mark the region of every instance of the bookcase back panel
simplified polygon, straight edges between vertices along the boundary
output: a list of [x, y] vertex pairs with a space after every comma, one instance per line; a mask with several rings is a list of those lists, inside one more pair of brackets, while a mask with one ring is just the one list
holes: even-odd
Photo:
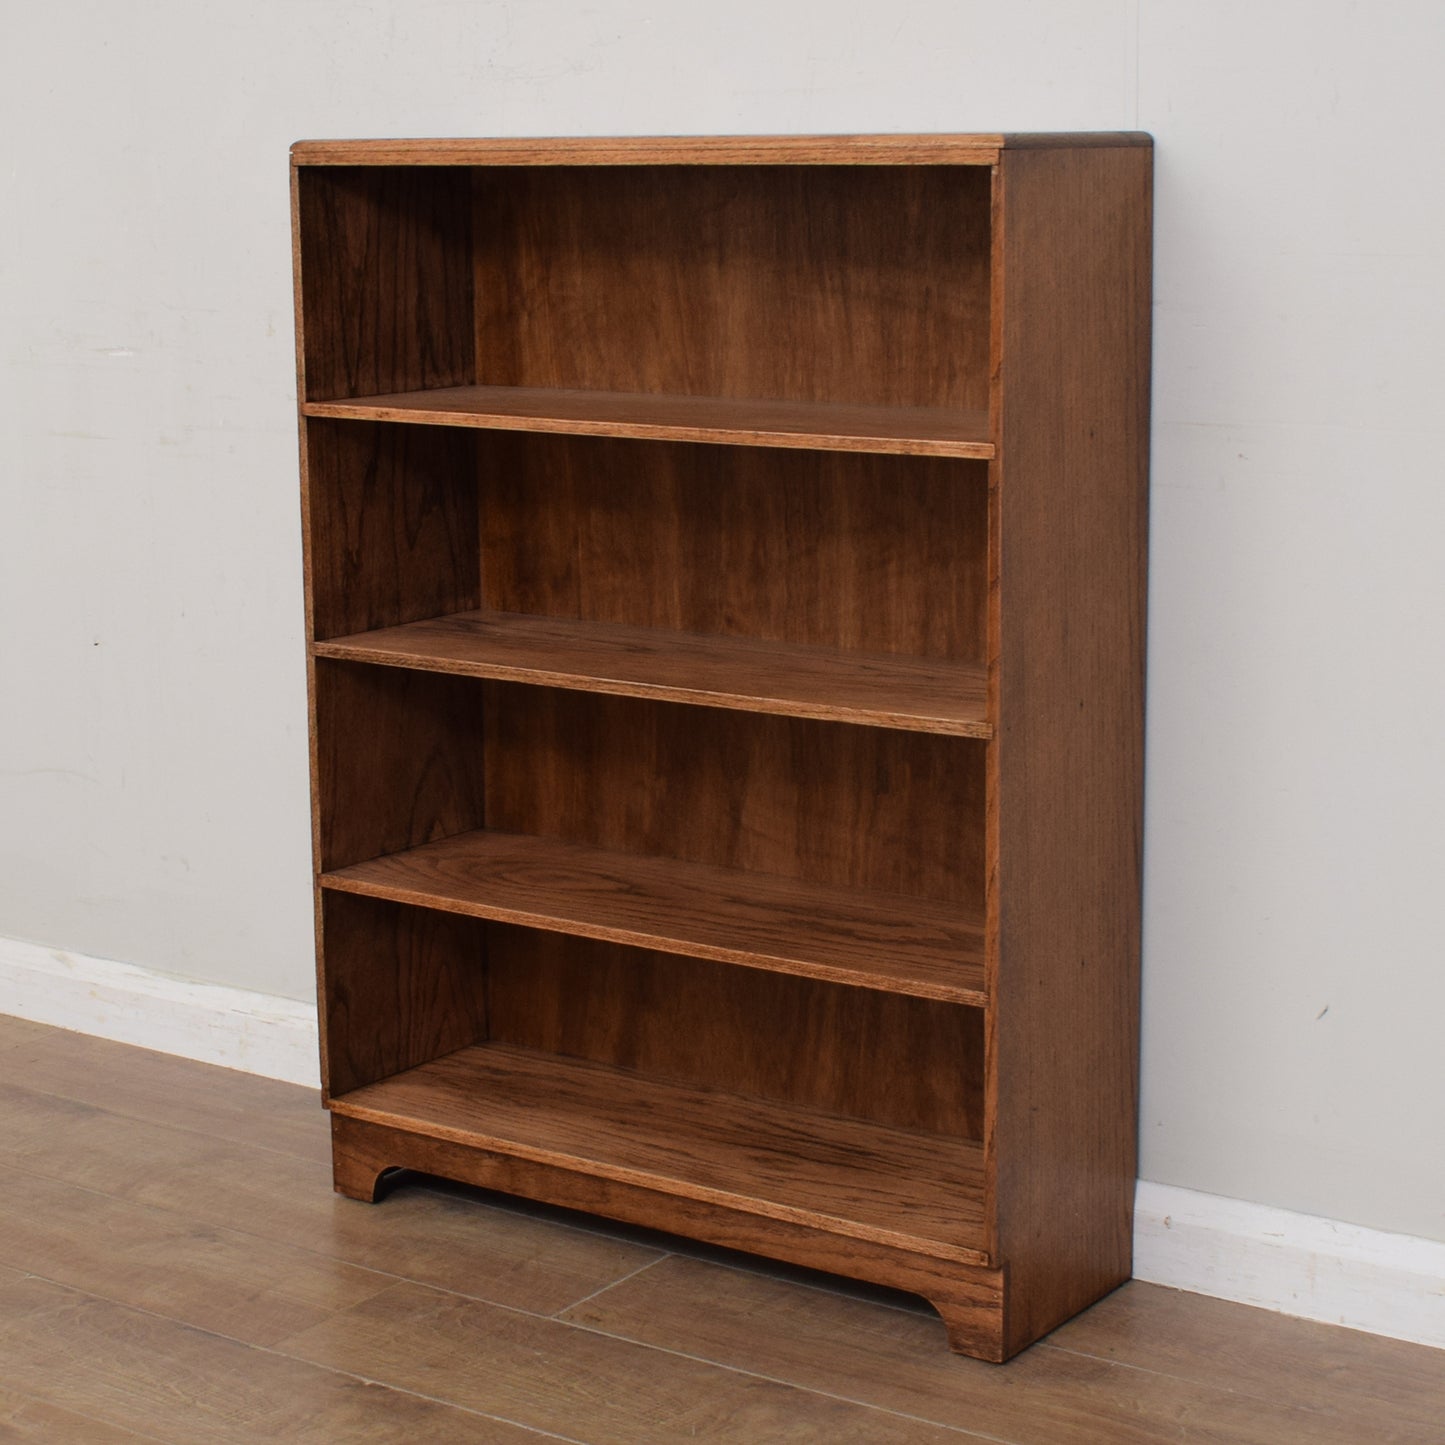
[[499, 924], [487, 925], [489, 1014], [493, 1039], [629, 1068], [673, 1081], [705, 1085], [897, 1127], [977, 1139], [982, 1135], [982, 1012], [977, 1009], [725, 965]]
[[467, 433], [445, 428], [310, 419], [306, 429], [310, 567], [314, 634], [318, 641], [480, 607], [480, 563], [477, 540], [477, 491], [472, 481], [475, 471], [475, 439]]
[[478, 438], [484, 606], [505, 611], [759, 638], [854, 650], [983, 661], [987, 599], [986, 553], [987, 481], [984, 464], [968, 461], [488, 433]]
[[983, 745], [962, 739], [486, 682], [486, 827], [561, 838], [620, 851], [665, 856], [815, 882], [957, 902], [974, 910], [981, 908], [983, 884]]
[[314, 663], [316, 860], [322, 872], [483, 827], [482, 697], [478, 684], [449, 676], [320, 659]]
[[475, 172], [476, 379], [480, 383], [891, 405], [978, 408], [988, 404], [990, 172], [985, 167], [709, 166], [487, 168]]
[[338, 166], [303, 169], [297, 173], [296, 240], [300, 253], [304, 399], [313, 401], [470, 383], [476, 379], [472, 297], [470, 173], [460, 168]]
[[322, 1008], [324, 1083], [336, 1095], [431, 1060], [486, 1038], [484, 925], [476, 919], [329, 891], [323, 892], [320, 931], [326, 960]]

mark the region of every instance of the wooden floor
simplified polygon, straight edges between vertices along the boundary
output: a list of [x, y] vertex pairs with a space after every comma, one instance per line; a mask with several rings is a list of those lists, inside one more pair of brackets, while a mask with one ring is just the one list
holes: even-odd
[[373, 1207], [332, 1195], [325, 1118], [310, 1091], [0, 1017], [0, 1143], [9, 1166], [0, 1198], [0, 1441], [89, 1442], [534, 1442], [881, 1442], [891, 1445], [981, 1439], [1034, 1445], [1176, 1441], [1374, 1445], [1445, 1441], [1445, 1353], [1133, 1283], [1003, 1368], [949, 1356], [939, 1322], [920, 1302], [418, 1178]]

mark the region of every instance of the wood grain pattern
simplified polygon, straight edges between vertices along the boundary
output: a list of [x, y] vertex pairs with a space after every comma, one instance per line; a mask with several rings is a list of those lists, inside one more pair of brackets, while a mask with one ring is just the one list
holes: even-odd
[[147, 1439], [153, 1439], [58, 1408], [30, 1395], [0, 1387], [0, 1438], [12, 1445], [140, 1445]]
[[[1141, 135], [309, 143], [294, 152], [312, 642], [316, 855], [330, 914], [321, 954], [339, 1188], [367, 1198], [390, 1161], [923, 1290], [944, 1312], [952, 1345], [994, 1360], [1015, 1352], [1128, 1275], [1135, 1136], [1150, 141]], [[905, 1149], [836, 1220], [807, 1191], [842, 1194], [843, 1164], [797, 1134], [804, 1117], [856, 1145], [858, 1129], [968, 1150], [968, 1189]], [[609, 1079], [612, 1160], [578, 1159], [597, 1131], [581, 1080]], [[484, 1126], [450, 1070], [503, 1056]], [[531, 1123], [517, 1112], [518, 1058], [552, 1091]], [[368, 1090], [407, 1098], [412, 1114], [345, 1114]], [[768, 1108], [785, 1120], [761, 1156], [742, 1142]], [[815, 1054], [800, 1067], [761, 1058], [787, 1049], [788, 1028]], [[747, 1100], [701, 1135], [702, 1100]], [[724, 1184], [751, 1173], [764, 1200], [728, 1201]], [[935, 1210], [921, 1235], [894, 1215]]]
[[[678, 1194], [744, 1213], [814, 1227], [947, 1260], [981, 1264], [975, 1244], [980, 1222], [981, 1175], [979, 1151], [972, 1143], [827, 1116], [816, 1111], [675, 1084], [600, 1065], [494, 1043], [472, 1047], [331, 1100], [331, 1109], [345, 1117], [668, 1194]], [[637, 1119], [666, 1118], [667, 1134], [638, 1131]]]
[[1002, 1359], [1003, 1272], [980, 1264], [968, 1264], [788, 1220], [763, 1216], [722, 1204], [584, 1173], [335, 1114], [332, 1121], [338, 1173], [345, 1176], [347, 1192], [358, 1198], [373, 1198], [377, 1176], [396, 1165], [653, 1228], [736, 1251], [763, 1253], [772, 1258], [925, 1295], [944, 1316], [952, 1347], [985, 1359]]
[[[800, 1289], [793, 1283], [675, 1255], [568, 1311], [563, 1318], [657, 1348], [674, 1348], [683, 1340], [689, 1352], [818, 1391], [858, 1399], [989, 1438], [1038, 1445], [1157, 1445], [1160, 1441], [1247, 1442], [1253, 1445], [1307, 1445], [1319, 1440], [1341, 1445], [1378, 1437], [1380, 1415], [1353, 1437], [1361, 1425], [1329, 1416], [1315, 1398], [1289, 1399], [1272, 1390], [1256, 1395], [1239, 1394], [1228, 1384], [1207, 1385], [1145, 1368], [1120, 1376], [1099, 1361], [1047, 1345], [1030, 1350], [1001, 1371], [943, 1351], [938, 1321], [920, 1310], [883, 1306], [839, 1293]], [[1286, 1395], [1310, 1396], [1316, 1381], [1308, 1362], [1272, 1357], [1267, 1336], [1253, 1341]], [[1383, 1438], [1426, 1440], [1408, 1434]]]
[[565, 1439], [584, 1439], [597, 1445], [674, 1445], [678, 1441], [803, 1443], [823, 1439], [843, 1445], [872, 1445], [885, 1439], [908, 1445], [948, 1445], [957, 1436], [855, 1403], [794, 1389], [757, 1376], [728, 1371], [677, 1353], [668, 1354], [409, 1284], [288, 1341], [288, 1351], [317, 1363], [470, 1409], [507, 1417]]
[[469, 482], [475, 465], [471, 438], [449, 430], [315, 421], [305, 424], [309, 579], [312, 601], [314, 637], [324, 639], [477, 608], [481, 605], [477, 491]]
[[868, 654], [849, 654], [744, 638], [721, 638], [620, 624], [533, 617], [521, 614], [469, 611], [335, 639], [313, 646], [315, 656], [763, 713], [838, 721], [984, 739], [993, 732], [985, 718], [986, 676], [981, 665]]
[[850, 987], [503, 925], [488, 925], [488, 1005], [491, 1036], [499, 1041], [618, 1066], [669, 1080], [761, 1097], [905, 1129], [980, 1139], [982, 1132], [982, 1011], [868, 988]]
[[596, 137], [394, 139], [297, 141], [291, 148], [294, 165], [624, 165], [869, 164], [993, 164], [1006, 138], [1001, 134], [899, 135]]
[[651, 165], [888, 164], [993, 165], [1003, 148], [1055, 148], [1148, 146], [1151, 138], [1139, 132], [919, 134], [776, 136], [578, 137], [560, 138], [311, 140], [292, 145], [294, 165]]
[[323, 1023], [326, 1039], [323, 1092], [340, 1094], [487, 1037], [483, 930], [473, 919], [425, 910], [395, 908], [373, 898], [342, 896], [323, 894], [321, 927], [326, 959]]
[[[868, 408], [932, 408], [982, 414], [988, 403], [989, 171], [965, 167], [578, 167], [479, 168], [475, 173], [476, 383], [712, 398], [760, 398]], [[987, 443], [976, 417], [971, 435], [949, 435], [955, 445]]]
[[540, 1438], [533, 1432], [172, 1322], [167, 1319], [35, 1279], [0, 1290], [0, 1352], [10, 1384], [81, 1416], [95, 1416], [149, 1438], [178, 1442], [204, 1440], [222, 1445], [253, 1445], [258, 1439], [281, 1439], [301, 1445], [333, 1445], [338, 1439], [376, 1445], [443, 1439], [463, 1445], [528, 1445]]
[[[474, 1198], [427, 1189], [403, 1190], [382, 1210], [357, 1209], [332, 1194], [330, 1166], [218, 1138], [205, 1131], [205, 1112], [198, 1112], [195, 1129], [139, 1120], [0, 1083], [0, 1144], [14, 1169], [162, 1212], [183, 1232], [189, 1225], [229, 1231], [254, 1241], [256, 1251], [302, 1249], [322, 1258], [459, 1290], [478, 1297], [545, 1312], [555, 1311], [660, 1256], [655, 1244], [569, 1228], [555, 1220], [527, 1219]], [[191, 1090], [224, 1096], [227, 1072], [196, 1064]], [[326, 1114], [314, 1109], [317, 1131], [326, 1137]]]
[[1278, 1406], [1326, 1413], [1356, 1429], [1360, 1439], [1434, 1443], [1439, 1437], [1445, 1393], [1445, 1351], [1162, 1287], [1135, 1283], [1113, 1294], [1053, 1333], [1050, 1344], [1119, 1366], [1183, 1380]]
[[852, 452], [987, 459], [993, 456], [985, 411], [914, 406], [872, 406], [613, 389], [498, 385], [460, 385], [450, 387], [312, 401], [302, 407], [304, 416], [419, 425], [731, 445], [834, 450]]
[[479, 827], [484, 823], [484, 771], [482, 757], [482, 697], [475, 683], [436, 674], [375, 668], [319, 659], [313, 681], [316, 747], [314, 803], [318, 826], [316, 860], [317, 870], [328, 870]]
[[987, 477], [981, 462], [478, 432], [484, 600], [487, 609], [874, 653], [981, 663], [985, 658]]
[[[782, 879], [676, 860], [608, 851], [549, 838], [490, 832], [472, 832], [321, 875], [324, 889], [756, 968], [958, 1003], [983, 1004], [980, 920], [963, 918], [952, 905]], [[409, 996], [425, 997], [452, 973], [442, 947], [398, 968], [384, 998], [368, 997], [360, 1010], [359, 1027], [383, 1004], [400, 1010]], [[376, 937], [370, 920], [358, 925], [360, 939]], [[391, 943], [378, 941], [378, 958], [390, 957]], [[347, 967], [351, 953], [340, 954], [337, 967]], [[440, 1006], [427, 1015], [450, 1016]], [[339, 947], [328, 931], [327, 948]]]
[[1000, 170], [996, 236], [1000, 327], [998, 693], [992, 788], [998, 952], [990, 981], [994, 1189], [998, 1248], [1009, 1269], [1009, 1348], [1018, 1349], [1129, 1276], [1136, 1147], [1148, 386], [1150, 152], [1146, 149], [1010, 152]]
[[262, 1248], [253, 1236], [186, 1219], [167, 1211], [117, 1199], [13, 1169], [0, 1202], [0, 1260], [17, 1264], [54, 1282], [88, 1290], [111, 1300], [263, 1347], [391, 1285], [392, 1277], [277, 1242]]
[[[338, 1390], [333, 1372], [369, 1363], [387, 1385], [395, 1333], [398, 1368], [431, 1370], [426, 1387], [440, 1401], [483, 1387], [510, 1401], [544, 1400], [554, 1438], [595, 1439], [598, 1414], [625, 1432], [637, 1413], [677, 1406], [680, 1430], [732, 1416], [739, 1379], [763, 1377], [787, 1389], [773, 1414], [743, 1420], [753, 1439], [820, 1438], [838, 1419], [814, 1413], [815, 1396], [873, 1407], [866, 1440], [908, 1441], [915, 1426], [1038, 1445], [1151, 1445], [1166, 1438], [1226, 1445], [1438, 1444], [1445, 1353], [1136, 1282], [1113, 1294], [1000, 1371], [946, 1354], [939, 1324], [920, 1302], [843, 1280], [624, 1229], [573, 1228], [555, 1211], [410, 1178], [375, 1211], [325, 1193], [323, 1171], [304, 1155], [227, 1140], [214, 1126], [249, 1109], [302, 1115], [326, 1135], [313, 1092], [0, 1017], [7, 1080], [35, 1082], [33, 1060], [74, 1061], [76, 1089], [111, 1084], [121, 1113], [10, 1085], [0, 1099], [2, 1147], [25, 1154], [0, 1247], [35, 1271], [67, 1270], [59, 1288], [0, 1261], [0, 1438], [38, 1445], [111, 1445], [204, 1439], [465, 1440], [471, 1413], [406, 1414], [380, 1386]], [[927, 1288], [941, 1263], [857, 1241], [651, 1195], [678, 1233], [758, 1249], [832, 1259], [859, 1274]], [[450, 1286], [350, 1313], [325, 1276], [342, 1258]], [[582, 1207], [624, 1218], [647, 1197], [587, 1176], [559, 1175]], [[957, 1315], [967, 1275], [975, 1320], [999, 1319], [1000, 1276], [959, 1266]], [[287, 1335], [263, 1351], [220, 1337], [285, 1318], [277, 1292], [304, 1305]], [[335, 1120], [361, 1131], [385, 1159], [393, 1136], [449, 1172], [448, 1146]], [[290, 1355], [344, 1349], [361, 1338], [358, 1354], [294, 1373], [277, 1366]], [[230, 1261], [249, 1249], [257, 1296], [230, 1278]], [[87, 1056], [64, 1052], [70, 1044], [105, 1045], [105, 1070], [90, 1079]], [[678, 1358], [715, 1367], [682, 1380], [669, 1372]], [[467, 1296], [507, 1302], [510, 1312], [475, 1311]], [[596, 1339], [632, 1342], [615, 1354], [595, 1351]], [[86, 1188], [47, 1184], [64, 1173], [88, 1179]], [[156, 1061], [170, 1065], [170, 1096], [159, 1087]], [[116, 1203], [117, 1191], [148, 1196], [148, 1205]], [[342, 1266], [339, 1277], [385, 1278]]]
[[0, 1047], [5, 1079], [25, 1084], [26, 1089], [106, 1109], [110, 1113], [197, 1129], [209, 1135], [323, 1163], [330, 1157], [323, 1129], [318, 1128], [318, 1092], [235, 1070], [223, 1071], [226, 1086], [196, 1092], [197, 1066], [189, 1060], [63, 1029], [47, 1027], [0, 1015]]
[[479, 683], [486, 695], [486, 826], [489, 830], [550, 836], [613, 851], [643, 854], [844, 888], [953, 903], [965, 919], [982, 904], [983, 744], [968, 740], [497, 683]]
[[304, 400], [463, 385], [475, 380], [474, 334], [471, 329], [470, 180], [466, 171], [420, 168], [325, 167], [297, 171], [295, 199], [300, 362], [299, 395]]

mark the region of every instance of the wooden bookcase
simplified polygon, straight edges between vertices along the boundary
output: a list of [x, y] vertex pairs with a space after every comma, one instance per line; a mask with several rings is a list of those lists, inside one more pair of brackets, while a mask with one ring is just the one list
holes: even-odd
[[416, 1169], [915, 1291], [935, 1303], [958, 1351], [1003, 1360], [1129, 1276], [1135, 1165], [1151, 174], [1148, 137], [1108, 135], [300, 143], [292, 150], [323, 1076], [339, 1191], [371, 1200], [386, 1169]]

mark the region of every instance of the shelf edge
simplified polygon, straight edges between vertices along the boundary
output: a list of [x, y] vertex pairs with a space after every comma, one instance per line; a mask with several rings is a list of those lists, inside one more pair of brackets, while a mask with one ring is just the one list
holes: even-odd
[[869, 1225], [842, 1217], [698, 1184], [686, 1184], [667, 1175], [570, 1154], [561, 1154], [515, 1140], [358, 1104], [347, 1093], [327, 1100], [329, 1111], [353, 1119], [480, 1150], [501, 1154], [562, 1171], [614, 1181], [667, 1196], [687, 1199], [757, 1217], [774, 1219], [958, 1263], [987, 1266], [990, 1262], [985, 1252], [899, 1231]]
[[794, 431], [762, 431], [746, 428], [713, 428], [666, 423], [619, 422], [561, 417], [534, 417], [482, 411], [472, 412], [367, 404], [360, 401], [303, 401], [299, 408], [304, 417], [552, 434], [821, 451], [854, 452], [881, 455], [923, 456], [986, 461], [995, 458], [995, 444], [984, 441], [952, 441], [919, 437], [894, 438]]
[[615, 925], [561, 917], [551, 914], [348, 877], [344, 869], [320, 873], [316, 881], [321, 889], [560, 934], [670, 954], [886, 993], [986, 1009], [988, 995], [983, 987], [931, 983], [925, 980], [888, 980], [870, 976], [857, 969], [689, 940]]
[[756, 694], [724, 693], [672, 684], [640, 683], [566, 670], [551, 671], [537, 667], [429, 656], [414, 652], [358, 646], [343, 638], [309, 643], [310, 655], [316, 658], [593, 693], [647, 699], [761, 715], [794, 717], [859, 726], [987, 741], [994, 736], [994, 727], [986, 720], [958, 720], [855, 706], [805, 702]]

